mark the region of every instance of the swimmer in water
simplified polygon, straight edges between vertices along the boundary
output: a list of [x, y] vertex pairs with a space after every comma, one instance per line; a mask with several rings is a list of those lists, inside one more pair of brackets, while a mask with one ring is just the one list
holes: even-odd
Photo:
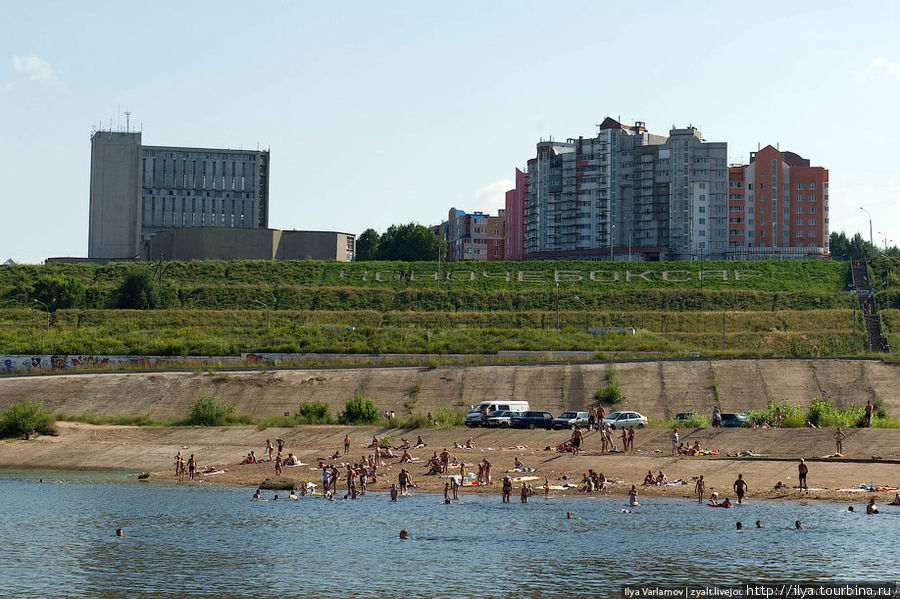
[[854, 506], [850, 505], [847, 510], [849, 512], [855, 512]]
[[567, 512], [567, 519], [573, 519], [573, 517], [572, 512]]
[[122, 528], [118, 528], [116, 531], [116, 536], [119, 537], [123, 537], [124, 535], [123, 529]]
[[261, 497], [261, 489], [258, 488], [255, 492], [253, 496], [253, 499], [260, 499]]
[[743, 530], [744, 527], [743, 526], [742, 522], [738, 521], [737, 523], [736, 521], [736, 529], [739, 530]]
[[399, 538], [405, 540], [414, 539], [414, 537], [410, 537], [407, 530], [402, 528], [399, 534]]
[[802, 530], [806, 528], [802, 526], [801, 521], [797, 520], [796, 522], [795, 520], [795, 529]]
[[758, 521], [757, 519], [756, 524], [756, 528], [760, 529], [764, 527], [759, 519]]

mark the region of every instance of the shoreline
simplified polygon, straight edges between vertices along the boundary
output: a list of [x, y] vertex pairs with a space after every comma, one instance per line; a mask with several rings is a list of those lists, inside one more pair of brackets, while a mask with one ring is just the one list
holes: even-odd
[[[573, 489], [552, 491], [555, 496], [626, 496], [632, 483], [637, 486], [639, 497], [694, 498], [694, 480], [702, 474], [707, 482], [707, 493], [718, 492], [720, 500], [734, 496], [731, 485], [740, 472], [749, 484], [747, 500], [800, 500], [857, 503], [875, 496], [877, 503], [889, 503], [896, 492], [841, 492], [865, 482], [900, 487], [900, 435], [892, 429], [858, 429], [848, 436], [846, 456], [838, 461], [819, 457], [834, 449], [830, 431], [802, 429], [753, 430], [743, 429], [699, 429], [682, 431], [684, 440], [699, 440], [704, 447], [718, 448], [718, 457], [675, 457], [661, 452], [669, 446], [667, 430], [643, 429], [637, 433], [636, 454], [599, 454], [599, 435], [595, 432], [585, 433], [585, 452], [577, 457], [548, 449], [569, 437], [569, 431], [543, 431], [480, 429], [410, 429], [388, 430], [376, 427], [347, 427], [332, 425], [263, 429], [255, 427], [136, 427], [59, 422], [60, 436], [0, 442], [0, 469], [90, 471], [128, 473], [150, 472], [150, 481], [175, 482], [172, 459], [179, 450], [186, 457], [195, 452], [199, 467], [212, 466], [225, 473], [198, 477], [202, 484], [255, 488], [265, 481], [298, 486], [309, 481], [321, 487], [321, 472], [316, 468], [320, 457], [327, 465], [359, 462], [373, 436], [393, 438], [393, 444], [422, 435], [430, 446], [409, 452], [420, 461], [407, 465], [389, 458], [387, 467], [378, 469], [378, 483], [368, 485], [371, 491], [387, 491], [405, 466], [411, 474], [418, 493], [442, 493], [445, 479], [425, 475], [425, 460], [446, 447], [451, 455], [465, 462], [470, 473], [486, 458], [492, 463], [494, 486], [462, 486], [459, 494], [500, 495], [500, 482], [517, 457], [536, 471], [510, 473], [514, 477], [531, 476], [536, 498], [542, 497], [545, 477], [554, 485], [573, 483], [580, 489], [583, 476], [590, 470], [604, 473], [612, 483], [607, 492], [585, 494]], [[285, 468], [284, 476], [276, 478], [272, 463], [240, 465], [240, 461], [251, 449], [261, 455], [266, 439], [285, 438], [285, 453], [294, 452], [306, 465]], [[688, 485], [656, 487], [640, 485], [649, 470], [656, 474], [662, 469], [670, 480], [685, 479]], [[800, 456], [808, 459], [810, 492], [793, 490]], [[325, 459], [341, 448], [344, 435], [349, 433], [352, 440], [350, 455], [333, 460]], [[765, 456], [736, 458], [724, 455], [738, 452], [747, 447]], [[453, 442], [463, 442], [472, 435], [476, 449], [453, 449]], [[338, 483], [338, 498], [347, 490], [343, 477]], [[772, 487], [780, 480], [788, 488], [777, 490]], [[513, 494], [518, 494], [522, 481], [515, 481]]]

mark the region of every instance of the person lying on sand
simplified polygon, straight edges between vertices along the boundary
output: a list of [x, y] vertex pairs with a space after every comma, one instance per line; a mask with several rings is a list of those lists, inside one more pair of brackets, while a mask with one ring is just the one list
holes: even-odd
[[465, 447], [468, 449], [473, 449], [477, 446], [476, 445], [472, 436], [469, 436], [467, 440]]
[[410, 442], [405, 438], [401, 438], [401, 442], [398, 446], [394, 447], [394, 449], [401, 450], [406, 450], [410, 448], [411, 446]]
[[417, 442], [415, 446], [413, 448], [417, 449], [426, 447], [427, 446], [422, 436], [420, 434], [417, 438]]

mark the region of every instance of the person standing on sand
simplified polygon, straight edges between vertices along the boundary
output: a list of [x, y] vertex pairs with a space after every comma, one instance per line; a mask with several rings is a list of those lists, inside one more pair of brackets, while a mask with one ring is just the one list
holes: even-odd
[[[679, 440], [679, 436], [677, 427], [674, 427], [670, 437], [671, 441], [672, 449], [672, 455], [677, 455], [677, 451]], [[702, 481], [702, 475], [701, 478]]]
[[606, 453], [608, 448], [607, 434], [604, 426], [601, 424], [598, 428], [599, 433], [601, 436], [601, 453]]
[[602, 429], [604, 425], [603, 420], [606, 416], [605, 410], [602, 405], [597, 405], [597, 428], [598, 430]]
[[268, 438], [266, 441], [266, 445], [264, 450], [264, 454], [266, 457], [266, 459], [271, 460], [272, 458], [274, 448], [270, 440]]
[[281, 476], [283, 469], [283, 460], [281, 452], [278, 452], [275, 458], [274, 464], [275, 470], [275, 476]]
[[195, 477], [195, 473], [197, 468], [197, 464], [196, 459], [192, 452], [189, 459], [187, 464], [188, 468], [189, 482], [193, 482]]
[[634, 453], [634, 444], [635, 430], [633, 425], [630, 425], [628, 431], [626, 453], [630, 449], [631, 452]]
[[348, 455], [350, 448], [350, 439], [349, 434], [346, 434], [343, 442], [344, 450], [344, 455]]
[[573, 453], [576, 457], [578, 455], [582, 444], [583, 438], [583, 434], [581, 430], [577, 427], [573, 430], [571, 438], [571, 442], [573, 449]]
[[449, 466], [449, 461], [450, 455], [446, 448], [444, 448], [439, 457], [440, 459], [441, 473], [446, 474], [448, 470]]
[[798, 467], [799, 486], [800, 490], [804, 490], [808, 492], [807, 477], [808, 471], [808, 467], [804, 459], [801, 458]]
[[781, 407], [776, 407], [775, 416], [775, 423], [777, 428], [781, 428], [782, 426], [782, 414], [780, 408]]
[[840, 427], [837, 427], [836, 431], [833, 436], [834, 436], [836, 443], [836, 454], [842, 454], [843, 450], [842, 443], [846, 436], [842, 431]]
[[868, 429], [871, 425], [871, 420], [873, 409], [873, 402], [869, 399], [866, 403], [865, 408], [864, 427]]
[[698, 497], [698, 503], [702, 504], [705, 491], [705, 482], [702, 474], [697, 481], [695, 485], [695, 489], [694, 490]]
[[593, 430], [596, 419], [596, 409], [593, 405], [588, 412], [588, 429], [589, 431]]
[[491, 473], [492, 465], [485, 457], [484, 462], [484, 466], [485, 482], [488, 486], [492, 484], [492, 477]]
[[746, 481], [742, 478], [742, 474], [739, 474], [737, 480], [733, 483], [733, 488], [738, 498], [738, 503], [742, 505], [742, 500], [748, 488]]

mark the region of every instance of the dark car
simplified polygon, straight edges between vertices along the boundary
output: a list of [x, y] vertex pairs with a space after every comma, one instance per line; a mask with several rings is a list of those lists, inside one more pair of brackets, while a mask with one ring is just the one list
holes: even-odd
[[677, 423], [683, 423], [694, 418], [694, 412], [686, 412], [684, 413], [677, 413], [674, 418]]
[[543, 411], [527, 411], [518, 416], [511, 418], [510, 425], [513, 428], [526, 428], [531, 429], [540, 428], [551, 429], [553, 425], [553, 417], [551, 413]]
[[751, 425], [751, 421], [748, 415], [744, 413], [722, 413], [721, 418], [721, 425], [724, 427], [748, 427]]

